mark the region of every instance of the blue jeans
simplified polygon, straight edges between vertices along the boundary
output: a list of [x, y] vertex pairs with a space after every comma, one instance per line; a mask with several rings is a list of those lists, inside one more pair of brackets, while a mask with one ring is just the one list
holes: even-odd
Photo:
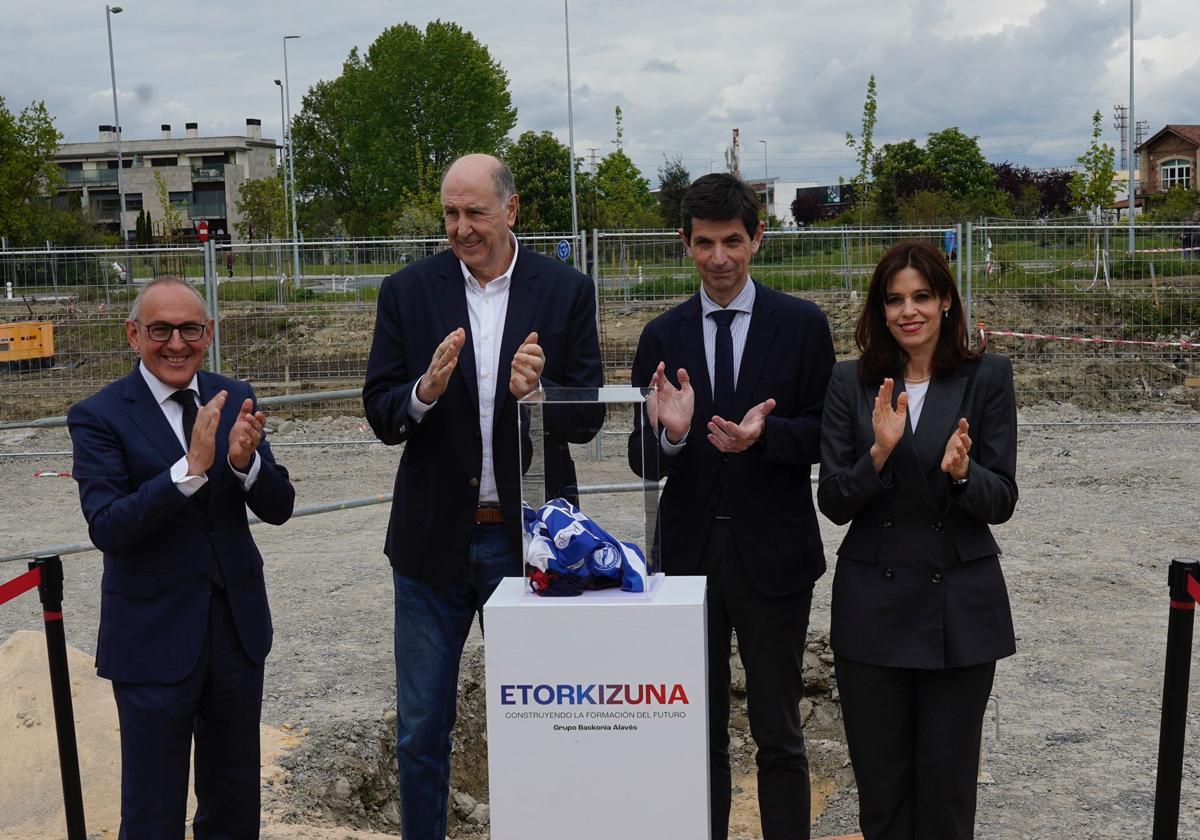
[[395, 648], [397, 695], [397, 754], [402, 836], [407, 840], [443, 840], [446, 834], [450, 772], [450, 738], [456, 717], [456, 699], [460, 657], [473, 620], [479, 614], [482, 630], [482, 607], [503, 577], [520, 574], [520, 562], [500, 525], [475, 525], [466, 577], [457, 583], [435, 585], [394, 573], [395, 603]]

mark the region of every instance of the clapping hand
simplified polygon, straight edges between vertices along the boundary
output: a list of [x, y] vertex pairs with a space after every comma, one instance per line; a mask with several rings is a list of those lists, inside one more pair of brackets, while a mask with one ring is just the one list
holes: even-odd
[[766, 417], [776, 407], [776, 402], [772, 397], [748, 410], [740, 423], [736, 424], [715, 415], [708, 425], [709, 432], [708, 439], [719, 451], [727, 453], [736, 453], [744, 451], [756, 443], [763, 433]]
[[228, 395], [226, 390], [221, 390], [206, 404], [199, 408], [192, 429], [189, 447], [186, 457], [188, 465], [187, 475], [194, 476], [204, 475], [212, 465], [215, 458], [215, 436], [220, 419], [220, 415]]
[[422, 377], [417, 387], [417, 397], [422, 403], [431, 404], [437, 401], [445, 391], [451, 374], [457, 364], [460, 352], [465, 342], [466, 332], [461, 326], [445, 337], [435, 350], [426, 372]]
[[894, 390], [894, 379], [885, 377], [875, 398], [872, 416], [872, 425], [875, 441], [870, 450], [873, 463], [877, 473], [881, 471], [892, 451], [902, 438], [907, 420], [908, 395], [905, 391], [898, 396], [896, 407], [892, 406], [892, 397]]
[[969, 428], [968, 420], [961, 418], [955, 430], [948, 440], [941, 463], [941, 470], [955, 480], [967, 479], [970, 463], [968, 455], [972, 442], [968, 434]]
[[515, 353], [511, 364], [510, 391], [519, 400], [540, 388], [540, 377], [545, 365], [545, 357], [544, 352], [538, 343], [538, 335], [536, 331], [529, 334]]
[[651, 379], [650, 386], [656, 390], [648, 401], [647, 408], [651, 423], [656, 432], [660, 425], [666, 429], [668, 440], [672, 443], [682, 443], [690, 428], [694, 409], [694, 394], [690, 384], [690, 378], [686, 370], [682, 368], [678, 369], [677, 376], [680, 385], [677, 389], [665, 374], [665, 362], [660, 362]]
[[266, 417], [262, 411], [255, 412], [253, 401], [247, 397], [243, 402], [238, 416], [230, 432], [228, 457], [231, 465], [240, 472], [247, 473], [253, 462], [253, 455], [262, 439]]

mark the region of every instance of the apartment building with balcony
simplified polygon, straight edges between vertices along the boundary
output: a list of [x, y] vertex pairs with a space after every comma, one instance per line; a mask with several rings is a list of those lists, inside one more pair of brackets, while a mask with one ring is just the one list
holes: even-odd
[[[64, 183], [55, 201], [62, 206], [80, 206], [86, 209], [93, 223], [118, 233], [124, 228], [133, 240], [139, 211], [145, 210], [158, 230], [164, 218], [155, 175], [161, 175], [168, 192], [168, 201], [177, 211], [182, 222], [176, 235], [186, 240], [194, 238], [196, 222], [206, 220], [212, 236], [223, 230], [222, 239], [237, 241], [236, 224], [241, 219], [236, 209], [242, 183], [275, 174], [278, 144], [261, 136], [261, 120], [246, 119], [246, 135], [201, 137], [196, 123], [186, 123], [184, 137], [173, 137], [170, 124], [162, 124], [160, 138], [141, 140], [121, 139], [122, 168], [117, 171], [117, 129], [110, 125], [100, 125], [97, 141], [62, 143], [54, 158], [64, 172]], [[121, 216], [117, 174], [125, 197], [125, 215]]]

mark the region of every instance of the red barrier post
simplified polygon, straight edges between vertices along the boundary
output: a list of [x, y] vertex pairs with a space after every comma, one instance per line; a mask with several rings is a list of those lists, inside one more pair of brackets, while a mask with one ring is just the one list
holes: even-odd
[[1197, 596], [1200, 591], [1200, 562], [1188, 559], [1177, 559], [1172, 561], [1169, 571], [1170, 608], [1168, 628], [1152, 838], [1156, 840], [1177, 840], [1178, 829], [1194, 619]]
[[43, 610], [60, 765], [68, 840], [86, 840], [86, 835], [80, 774], [62, 610], [63, 588], [63, 568], [60, 556], [39, 557], [29, 563], [30, 570], [40, 570], [39, 594]]

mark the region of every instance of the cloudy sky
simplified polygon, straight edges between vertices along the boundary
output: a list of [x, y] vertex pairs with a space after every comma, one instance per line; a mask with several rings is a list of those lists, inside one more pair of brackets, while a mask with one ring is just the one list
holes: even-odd
[[[856, 169], [844, 133], [859, 130], [866, 81], [873, 72], [878, 86], [877, 143], [916, 137], [953, 125], [979, 138], [986, 157], [1037, 166], [1070, 166], [1088, 141], [1092, 111], [1103, 112], [1107, 140], [1119, 148], [1111, 111], [1128, 98], [1128, 0], [789, 0], [569, 0], [576, 154], [586, 158], [612, 149], [614, 105], [624, 110], [625, 148], [653, 182], [665, 156], [681, 156], [693, 176], [721, 167], [733, 127], [741, 129], [743, 170], [752, 177], [763, 173], [765, 146], [771, 176], [830, 183]], [[293, 110], [310, 84], [337, 76], [351, 47], [365, 48], [387, 27], [405, 20], [422, 27], [432, 19], [454, 20], [486, 44], [509, 76], [520, 131], [549, 129], [567, 141], [563, 0], [510, 0], [506, 2], [318, 0], [130, 0], [112, 21], [121, 116], [126, 138], [157, 137], [160, 123], [199, 122], [201, 135], [242, 133], [247, 116], [262, 118], [264, 136], [279, 138], [279, 96], [272, 79], [283, 76], [282, 35], [298, 34], [287, 48]], [[74, 0], [1, 0], [0, 91], [11, 110], [44, 99], [67, 141], [95, 140], [97, 125], [113, 121], [103, 3]], [[1193, 0], [1148, 0], [1136, 5], [1137, 115], [1155, 131], [1166, 123], [1199, 123], [1200, 23]]]

